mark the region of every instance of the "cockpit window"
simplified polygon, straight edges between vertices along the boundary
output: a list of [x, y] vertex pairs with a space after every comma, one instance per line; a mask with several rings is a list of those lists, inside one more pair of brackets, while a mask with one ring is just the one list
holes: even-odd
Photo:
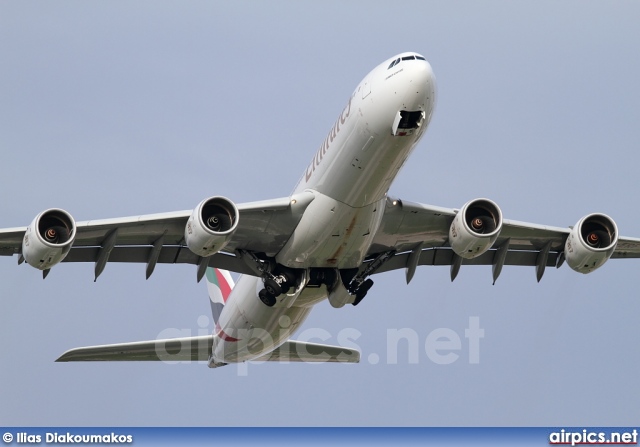
[[388, 68], [389, 69], [398, 64], [401, 60], [399, 57], [398, 59], [397, 59], [392, 62], [391, 63]]
[[388, 68], [389, 69], [397, 65], [402, 61], [411, 60], [427, 60], [423, 57], [418, 55], [408, 55], [410, 56], [405, 56], [401, 58], [397, 58], [397, 59], [391, 62]]

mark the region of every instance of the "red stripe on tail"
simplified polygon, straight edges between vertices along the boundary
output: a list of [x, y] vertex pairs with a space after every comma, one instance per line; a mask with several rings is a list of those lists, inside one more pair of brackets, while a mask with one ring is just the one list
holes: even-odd
[[218, 285], [221, 291], [223, 298], [225, 304], [231, 292], [231, 288], [229, 284], [226, 279], [218, 269], [215, 269], [215, 272], [218, 283]]

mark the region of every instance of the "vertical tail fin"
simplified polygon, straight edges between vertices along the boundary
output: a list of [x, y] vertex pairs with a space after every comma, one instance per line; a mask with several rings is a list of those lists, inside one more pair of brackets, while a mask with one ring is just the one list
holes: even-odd
[[216, 268], [208, 267], [206, 270], [206, 279], [214, 323], [217, 324], [223, 308], [234, 286], [234, 282], [229, 272], [225, 270], [221, 270]]

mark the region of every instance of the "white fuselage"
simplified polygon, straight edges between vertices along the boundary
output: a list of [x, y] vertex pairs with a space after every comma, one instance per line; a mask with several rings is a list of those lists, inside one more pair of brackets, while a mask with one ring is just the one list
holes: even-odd
[[[309, 192], [315, 196], [286, 244], [276, 256], [278, 264], [294, 268], [356, 268], [361, 265], [370, 247], [384, 213], [386, 194], [392, 182], [428, 126], [435, 106], [435, 80], [430, 64], [416, 53], [403, 53], [387, 60], [372, 70], [357, 87], [303, 174], [293, 193]], [[259, 300], [257, 292], [264, 287], [261, 278], [245, 275], [240, 277], [227, 302], [214, 333], [213, 350], [209, 365], [250, 360], [271, 351], [287, 340], [304, 320], [313, 305], [327, 298], [327, 287], [307, 288], [291, 296], [284, 295], [274, 307], [268, 307]], [[421, 114], [417, 127], [405, 130], [399, 119], [408, 116], [404, 112], [412, 112], [412, 119]]]

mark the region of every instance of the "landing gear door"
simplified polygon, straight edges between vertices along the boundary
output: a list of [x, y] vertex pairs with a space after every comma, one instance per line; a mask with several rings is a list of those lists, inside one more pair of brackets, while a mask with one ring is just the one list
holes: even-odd
[[402, 110], [398, 112], [394, 120], [391, 131], [392, 135], [397, 136], [408, 136], [413, 134], [422, 124], [425, 118], [425, 113], [422, 111], [414, 111], [414, 112]]

